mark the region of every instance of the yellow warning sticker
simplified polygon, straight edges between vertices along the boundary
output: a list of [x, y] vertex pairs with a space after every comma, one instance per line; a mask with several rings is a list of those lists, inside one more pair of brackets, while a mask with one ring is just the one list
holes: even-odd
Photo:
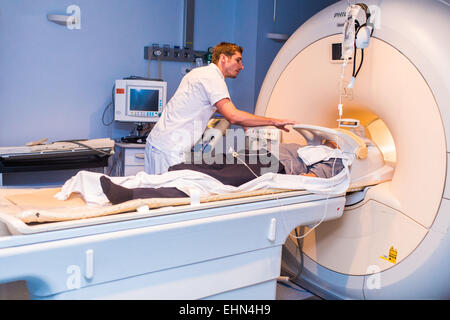
[[396, 264], [397, 254], [397, 249], [395, 249], [392, 245], [389, 251], [389, 255], [388, 256], [384, 255], [379, 257], [381, 258], [392, 263]]

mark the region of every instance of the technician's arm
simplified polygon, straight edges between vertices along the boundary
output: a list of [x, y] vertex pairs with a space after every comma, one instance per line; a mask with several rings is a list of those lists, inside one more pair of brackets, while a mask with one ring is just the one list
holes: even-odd
[[295, 121], [280, 119], [270, 118], [259, 116], [237, 109], [229, 98], [225, 98], [220, 100], [215, 104], [217, 111], [225, 117], [230, 123], [246, 127], [265, 126], [274, 126], [287, 132], [290, 130], [284, 126], [291, 125], [295, 124]]

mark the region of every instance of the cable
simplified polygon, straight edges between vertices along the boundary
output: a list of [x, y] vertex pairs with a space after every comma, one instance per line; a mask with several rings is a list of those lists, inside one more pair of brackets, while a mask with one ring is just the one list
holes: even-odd
[[[328, 193], [325, 203], [325, 208], [324, 213], [320, 221], [307, 231], [308, 232], [300, 236], [298, 234], [298, 227], [294, 229], [296, 234], [295, 236], [290, 233], [289, 234], [290, 237], [297, 240], [297, 244], [300, 254], [301, 263], [301, 267], [298, 272], [292, 280], [298, 278], [303, 268], [303, 258], [302, 245], [300, 241], [320, 225], [325, 219], [328, 208], [328, 201], [330, 196]], [[343, 81], [345, 69], [347, 62], [345, 59], [342, 67], [342, 71], [340, 79], [339, 92], [339, 102], [338, 107], [339, 115], [338, 127], [341, 127], [341, 122], [343, 111], [342, 106], [343, 108], [342, 101], [342, 93]], [[335, 164], [338, 158], [334, 158], [332, 169], [332, 173], [331, 177], [335, 175]], [[363, 57], [363, 49], [362, 51], [362, 56], [360, 65], [355, 75], [357, 75], [362, 65]], [[335, 135], [337, 145], [339, 145], [339, 136]], [[356, 51], [355, 51], [353, 64], [355, 69]]]
[[[289, 236], [293, 237], [296, 239], [300, 239], [305, 237], [313, 230], [319, 225], [323, 222], [327, 214], [328, 208], [328, 201], [330, 196], [328, 193], [325, 202], [325, 208], [324, 213], [320, 221], [315, 225], [305, 234], [301, 236], [296, 236], [294, 237], [290, 232]], [[239, 155], [230, 145], [229, 151], [233, 156], [235, 158], [240, 161], [250, 170], [253, 175], [257, 178], [259, 177], [239, 156]], [[337, 160], [335, 157], [333, 163], [332, 168], [332, 172], [331, 176], [335, 176], [335, 164]], [[276, 196], [276, 198], [281, 206], [283, 205], [282, 204], [278, 196]], [[336, 136], [336, 141], [338, 141], [338, 136]]]
[[361, 59], [360, 64], [354, 76], [355, 77], [357, 76], [362, 66], [364, 58], [364, 49], [361, 49]]
[[[296, 239], [301, 239], [305, 237], [318, 226], [323, 222], [327, 214], [328, 208], [328, 202], [330, 195], [331, 194], [327, 194], [327, 197], [325, 201], [325, 208], [324, 213], [320, 221], [315, 225], [305, 234], [301, 236], [296, 236], [294, 237], [290, 232], [289, 236], [293, 237]], [[257, 179], [259, 176], [240, 158], [238, 153], [230, 146], [229, 151], [235, 158], [243, 163], [252, 173]], [[332, 172], [331, 176], [333, 177], [335, 174], [335, 164], [337, 160], [335, 157], [333, 163], [332, 168]], [[283, 205], [282, 204], [278, 196], [276, 196], [276, 198], [281, 206]], [[336, 139], [338, 146], [339, 144], [338, 142], [339, 138], [336, 134]]]
[[158, 56], [158, 78], [161, 79], [162, 79], [161, 63], [160, 56]]
[[[233, 151], [232, 153], [233, 157], [234, 157], [238, 160], [242, 162], [251, 172], [257, 179], [259, 176], [245, 163], [246, 162], [241, 159], [240, 158], [237, 152]], [[232, 147], [229, 148], [232, 149]]]
[[78, 140], [61, 140], [56, 142], [67, 142], [77, 144], [77, 145], [85, 147], [91, 150], [95, 151], [99, 153], [103, 156], [108, 156], [111, 154], [100, 149], [97, 149], [83, 143], [82, 143]]
[[[234, 157], [240, 161], [250, 170], [253, 175], [257, 178], [259, 177], [241, 158], [240, 160], [239, 153], [235, 151], [233, 147], [230, 146], [229, 151], [232, 155]], [[276, 201], [277, 200], [280, 207], [283, 206], [283, 205], [278, 196], [275, 192], [270, 193], [274, 196], [275, 196]], [[256, 154], [252, 154], [255, 155], [259, 155], [257, 152]], [[249, 155], [253, 155], [251, 154], [249, 153]]]
[[[303, 253], [302, 248], [303, 250], [303, 239], [297, 238], [297, 243], [300, 255], [300, 268], [298, 268], [298, 271], [296, 276], [294, 279], [298, 278], [303, 270], [304, 262]], [[300, 226], [302, 227], [297, 227], [295, 230], [296, 236], [298, 237], [299, 232], [303, 233], [304, 226]]]
[[[316, 228], [323, 222], [327, 214], [328, 208], [328, 204], [330, 196], [330, 194], [327, 194], [327, 197], [325, 201], [325, 208], [324, 213], [322, 216], [321, 220], [311, 228], [309, 229], [307, 233], [300, 236], [296, 235], [297, 236], [293, 236], [290, 232], [289, 235], [289, 236], [298, 240], [299, 239], [301, 239], [305, 237]], [[331, 177], [335, 176], [335, 164], [338, 158], [335, 157], [333, 161], [333, 163], [331, 173]], [[339, 145], [339, 136], [335, 135], [335, 137], [337, 145]]]
[[102, 115], [102, 121], [103, 125], [107, 126], [111, 125], [114, 121], [114, 116], [110, 123], [105, 123], [104, 119], [105, 117], [106, 112], [112, 104], [114, 111], [114, 97], [115, 85], [113, 85], [112, 90], [112, 94], [111, 92], [112, 99], [111, 101], [105, 108]]
[[102, 119], [102, 123], [104, 126], [108, 126], [112, 124], [114, 121], [115, 120], [111, 120], [109, 123], [105, 123], [105, 120], [104, 120], [106, 112], [113, 103], [111, 101], [106, 107], [103, 112]]
[[113, 162], [108, 173], [108, 176], [111, 176], [113, 173], [114, 171], [114, 175], [118, 176], [123, 175], [121, 171], [120, 161], [123, 152], [123, 148], [122, 147], [118, 155], [115, 155], [113, 158]]
[[289, 281], [293, 281], [299, 277], [303, 270], [304, 263], [303, 254], [302, 247], [303, 249], [303, 239], [298, 236], [299, 233], [303, 233], [302, 228], [303, 230], [304, 226], [299, 226], [294, 229], [296, 236], [297, 243], [297, 247], [299, 252], [300, 259], [299, 268], [297, 268], [297, 272], [296, 274], [292, 274], [291, 272], [285, 270], [285, 273], [290, 274]]
[[235, 151], [234, 151], [233, 147], [230, 147], [229, 151], [233, 156], [235, 158], [244, 164], [256, 178], [260, 177], [245, 163], [245, 161], [244, 161], [239, 157], [239, 153], [238, 153]]
[[[297, 245], [299, 252], [300, 259], [299, 266], [297, 269], [297, 273], [295, 274], [291, 274], [291, 277], [289, 277], [289, 281], [293, 281], [299, 277], [303, 270], [304, 263], [303, 258], [303, 249], [302, 251], [303, 246], [302, 239], [306, 237], [306, 236], [320, 225], [324, 220], [326, 216], [328, 209], [328, 204], [330, 195], [327, 195], [327, 197], [325, 201], [325, 208], [324, 213], [321, 219], [318, 223], [308, 230], [308, 232], [303, 234], [300, 237], [298, 233], [302, 233], [302, 230], [297, 230], [303, 228], [304, 226], [297, 227], [294, 229], [295, 233], [295, 236], [290, 233], [289, 234], [290, 237], [296, 239]], [[338, 158], [334, 158], [332, 169], [332, 175], [330, 176], [334, 176], [335, 172], [335, 164]], [[336, 134], [336, 142], [337, 140], [338, 142], [339, 138]], [[290, 273], [290, 272], [285, 271], [286, 273]]]
[[364, 49], [361, 49], [361, 58], [359, 66], [356, 72], [355, 73], [356, 63], [356, 57], [357, 49], [356, 46], [354, 51], [353, 68], [352, 75], [355, 79], [358, 74], [362, 66], [364, 58]]
[[355, 30], [356, 28], [355, 37], [354, 48], [353, 67], [352, 75], [355, 79], [358, 74], [362, 66], [364, 57], [364, 50], [365, 49], [361, 48], [361, 60], [358, 68], [356, 72], [355, 73], [356, 65], [356, 56], [357, 52], [356, 39], [358, 34], [362, 27], [367, 26], [367, 22], [362, 25], [359, 25], [359, 23], [357, 20], [355, 23]]
[[[300, 264], [300, 268], [298, 268], [297, 274], [293, 275], [295, 277], [289, 277], [289, 281], [293, 281], [299, 277], [303, 269], [303, 254], [302, 249], [303, 243], [300, 241], [315, 229], [324, 221], [328, 211], [328, 205], [330, 194], [327, 194], [327, 197], [325, 201], [325, 209], [322, 217], [318, 223], [308, 230], [308, 232], [300, 236], [299, 237], [298, 227], [295, 228], [294, 231], [296, 235], [294, 237], [290, 232], [289, 235], [290, 237], [296, 239], [301, 261]], [[239, 157], [239, 153], [235, 151], [233, 147], [230, 146], [229, 151], [232, 155], [235, 158], [244, 164], [257, 179], [258, 175], [246, 164], [246, 162]], [[331, 176], [335, 176], [335, 164], [337, 159], [335, 156], [333, 163], [331, 172]], [[284, 205], [283, 204], [277, 194], [272, 193], [275, 197], [278, 202], [280, 207]], [[283, 219], [283, 215], [281, 215], [281, 219], [287, 230], [286, 221]], [[335, 136], [337, 145], [339, 145], [339, 138], [337, 135]], [[303, 229], [303, 226], [299, 227]]]
[[[278, 281], [276, 282], [291, 289], [299, 292], [306, 293], [310, 293], [309, 291], [301, 289], [296, 288], [283, 281]], [[287, 280], [291, 281], [290, 279]]]

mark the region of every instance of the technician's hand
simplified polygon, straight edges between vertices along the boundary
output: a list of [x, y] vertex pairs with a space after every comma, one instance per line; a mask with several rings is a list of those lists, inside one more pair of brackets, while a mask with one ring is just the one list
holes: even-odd
[[279, 129], [280, 129], [287, 132], [291, 131], [287, 128], [285, 127], [288, 125], [293, 125], [297, 123], [294, 121], [283, 119], [273, 119], [273, 125]]

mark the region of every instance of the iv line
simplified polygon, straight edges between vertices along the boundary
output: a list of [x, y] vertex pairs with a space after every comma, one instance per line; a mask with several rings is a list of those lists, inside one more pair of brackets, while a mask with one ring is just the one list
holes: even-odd
[[338, 123], [338, 127], [340, 127], [343, 111], [342, 97], [343, 85], [343, 84], [345, 69], [347, 65], [348, 59], [346, 58], [343, 63], [342, 68], [342, 70], [339, 83], [339, 96], [338, 111], [339, 119]]

